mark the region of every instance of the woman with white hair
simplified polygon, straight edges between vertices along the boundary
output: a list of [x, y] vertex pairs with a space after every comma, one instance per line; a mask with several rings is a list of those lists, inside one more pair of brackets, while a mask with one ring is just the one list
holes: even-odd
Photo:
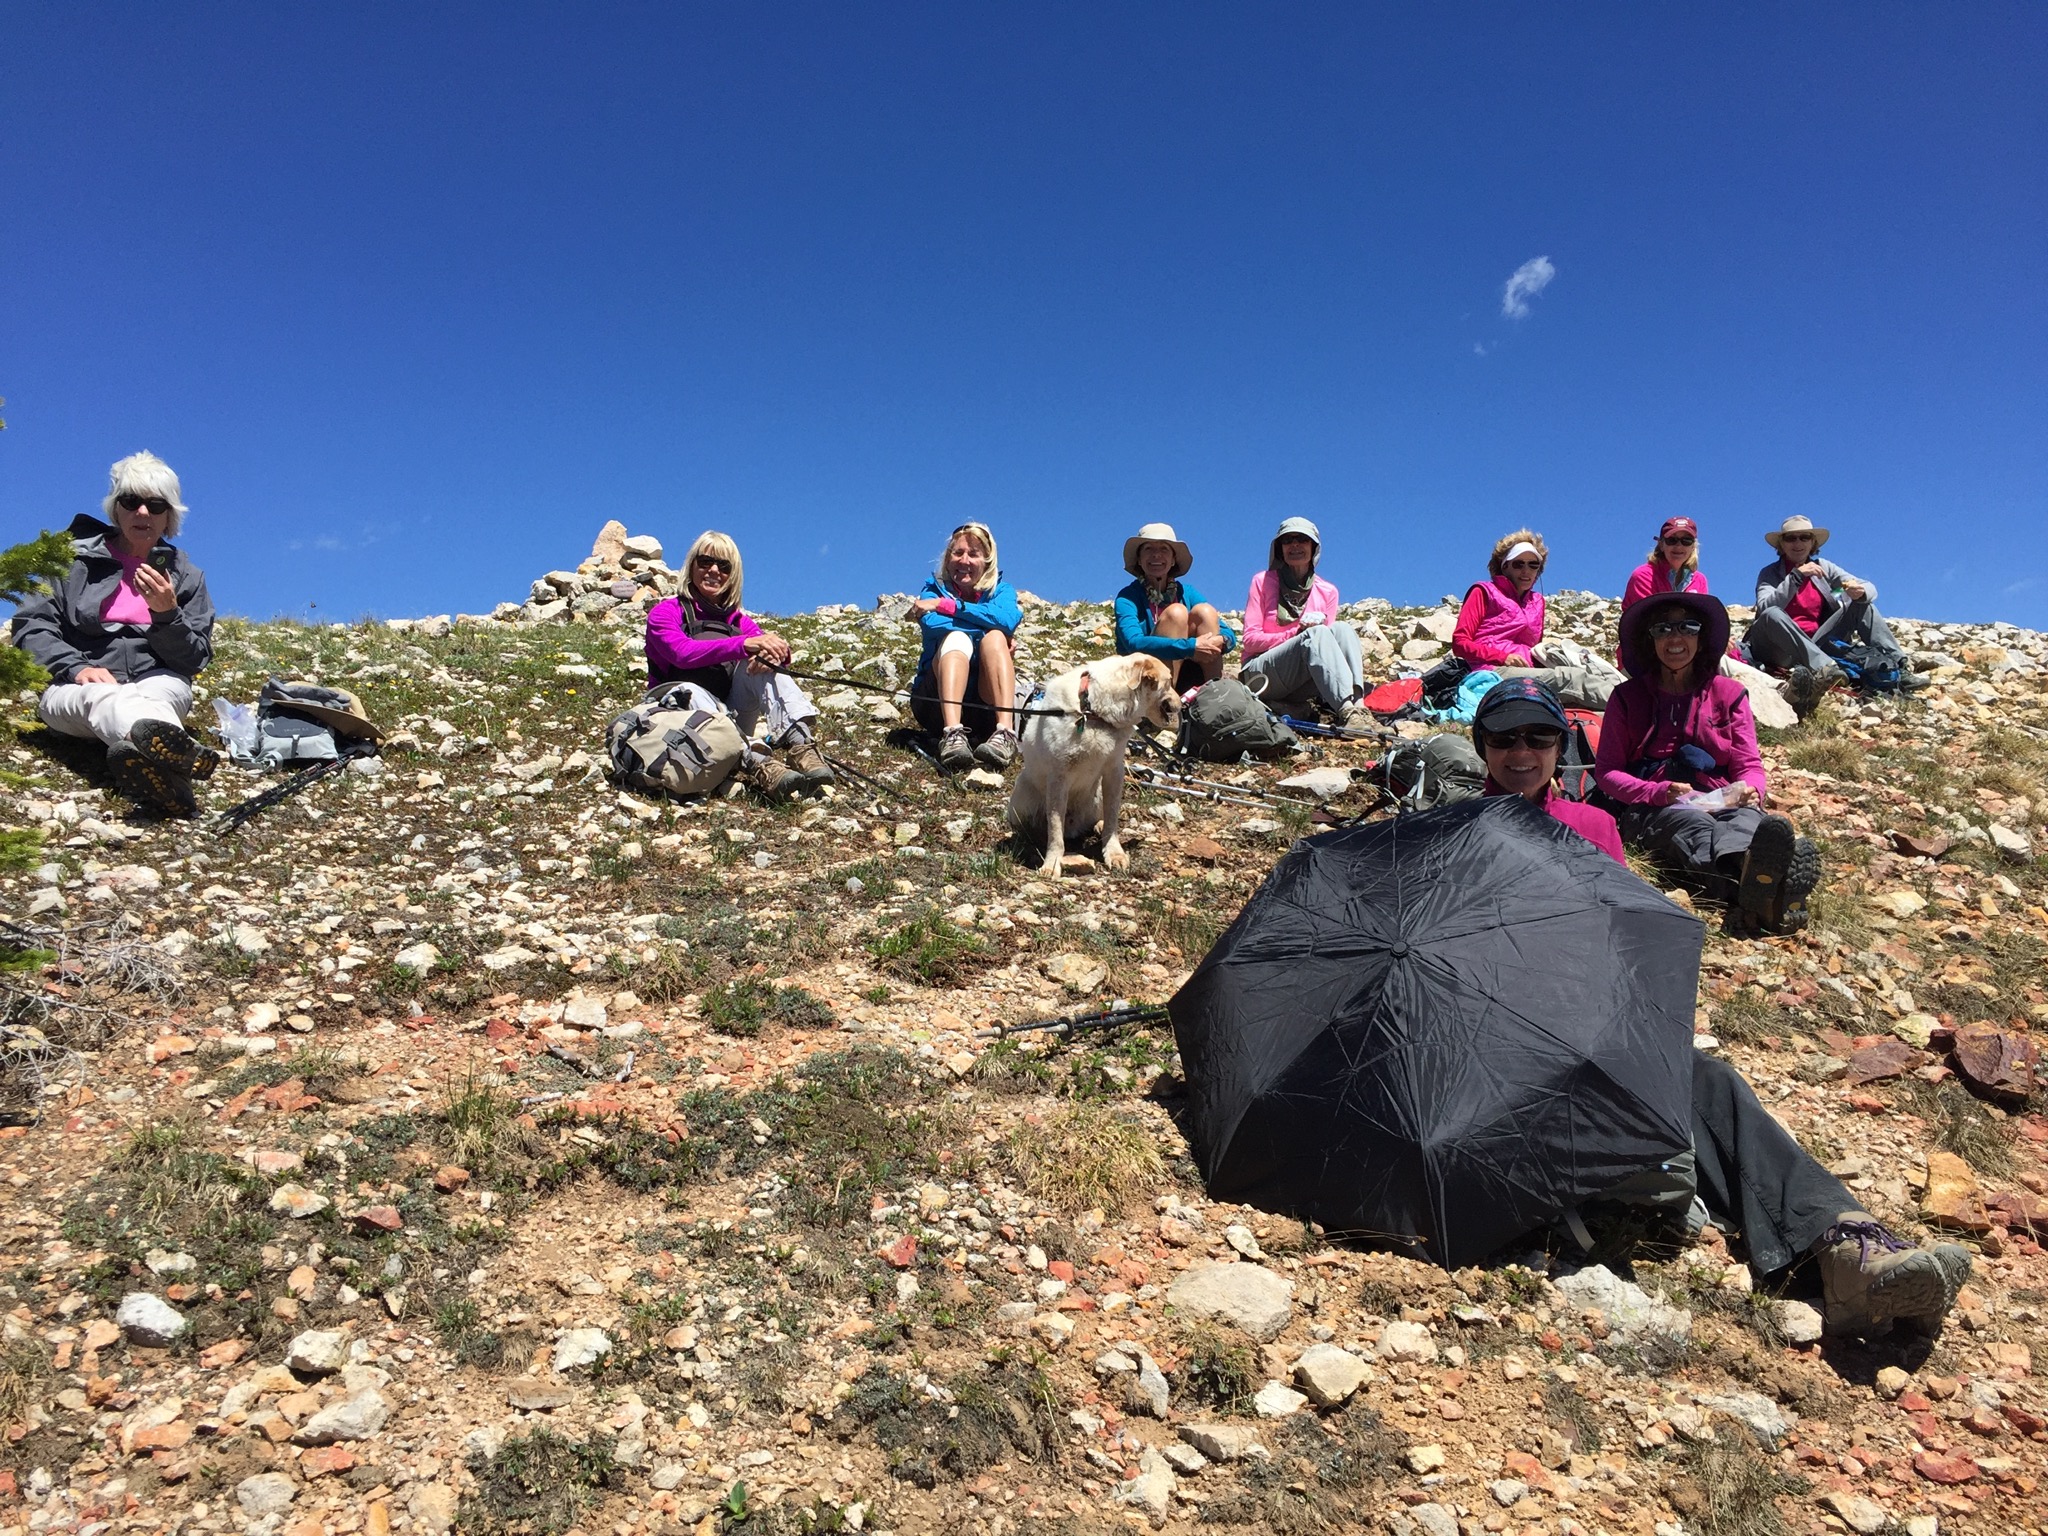
[[[739, 772], [741, 782], [771, 801], [833, 783], [836, 777], [814, 741], [815, 707], [785, 670], [792, 648], [781, 635], [765, 631], [741, 609], [744, 570], [737, 544], [724, 533], [707, 530], [694, 541], [682, 567], [685, 591], [653, 605], [646, 619], [645, 640], [649, 689], [684, 680], [707, 690], [729, 709], [748, 744]], [[766, 746], [753, 742], [754, 730], [765, 718]], [[789, 766], [778, 766], [771, 753], [783, 751]]]
[[[938, 736], [938, 765], [950, 772], [974, 767], [977, 760], [998, 772], [1014, 763], [1019, 748], [1015, 724], [1016, 690], [1013, 637], [1022, 619], [1016, 590], [1001, 578], [994, 535], [985, 523], [965, 522], [951, 531], [935, 575], [928, 579], [913, 607], [924, 636], [910, 699], [913, 715], [924, 729]], [[984, 736], [978, 746], [971, 741], [974, 734]]]
[[161, 811], [188, 817], [197, 811], [193, 780], [210, 778], [220, 759], [183, 729], [197, 675], [211, 659], [214, 612], [201, 570], [166, 538], [179, 532], [185, 512], [178, 476], [157, 456], [143, 451], [112, 464], [103, 521], [81, 513], [70, 525], [76, 559], [55, 591], [18, 607], [12, 637], [54, 679], [39, 701], [43, 722], [62, 734], [105, 742], [110, 775], [121, 793]]

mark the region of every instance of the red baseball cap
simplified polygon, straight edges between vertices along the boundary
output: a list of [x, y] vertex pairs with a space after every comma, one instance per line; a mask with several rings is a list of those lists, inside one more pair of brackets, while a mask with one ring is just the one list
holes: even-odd
[[1678, 532], [1692, 533], [1697, 539], [1698, 530], [1695, 521], [1687, 517], [1679, 516], [1667, 519], [1661, 526], [1659, 534], [1660, 539]]

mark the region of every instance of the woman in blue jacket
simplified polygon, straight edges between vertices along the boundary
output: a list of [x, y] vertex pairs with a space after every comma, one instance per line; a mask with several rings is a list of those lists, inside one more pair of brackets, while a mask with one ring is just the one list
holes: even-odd
[[[968, 521], [951, 532], [936, 575], [928, 580], [914, 605], [923, 633], [922, 652], [911, 692], [912, 713], [921, 726], [939, 736], [938, 761], [949, 772], [973, 767], [977, 760], [996, 770], [1007, 768], [1018, 755], [1015, 725], [1016, 688], [1012, 638], [1022, 616], [1015, 589], [1000, 577], [995, 539], [986, 524]], [[972, 736], [984, 737], [976, 747]]]
[[1123, 567], [1137, 578], [1117, 594], [1115, 604], [1117, 654], [1143, 653], [1162, 660], [1175, 670], [1176, 686], [1184, 693], [1221, 676], [1225, 656], [1236, 646], [1236, 634], [1222, 621], [1219, 611], [1183, 578], [1192, 565], [1191, 551], [1168, 523], [1149, 523], [1125, 542]]

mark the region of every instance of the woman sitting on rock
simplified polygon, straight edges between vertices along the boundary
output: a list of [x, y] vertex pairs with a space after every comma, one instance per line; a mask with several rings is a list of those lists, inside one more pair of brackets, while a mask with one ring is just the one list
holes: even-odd
[[1622, 602], [1623, 612], [1652, 595], [1680, 592], [1705, 593], [1709, 591], [1707, 580], [1699, 567], [1697, 526], [1692, 518], [1674, 517], [1663, 522], [1656, 540], [1644, 563], [1635, 569], [1628, 578]]
[[1315, 573], [1320, 555], [1320, 532], [1310, 519], [1292, 516], [1281, 523], [1269, 547], [1269, 567], [1252, 578], [1246, 605], [1242, 679], [1276, 712], [1317, 702], [1344, 728], [1377, 729], [1377, 721], [1362, 703], [1365, 680], [1360, 637], [1354, 625], [1336, 620], [1339, 599], [1336, 587]]
[[1015, 588], [1001, 579], [994, 536], [985, 524], [970, 521], [955, 528], [949, 536], [935, 575], [928, 579], [914, 606], [923, 634], [922, 651], [910, 694], [913, 715], [924, 729], [937, 735], [939, 766], [950, 772], [973, 767], [977, 761], [1001, 771], [1016, 759], [1014, 635], [1022, 616]]
[[[646, 615], [645, 645], [649, 689], [680, 681], [699, 685], [726, 705], [749, 744], [738, 775], [742, 782], [766, 799], [779, 799], [834, 783], [835, 775], [814, 742], [815, 707], [785, 671], [792, 649], [781, 635], [764, 631], [741, 609], [744, 570], [736, 543], [722, 532], [706, 531], [693, 543], [681, 569], [685, 592], [655, 604]], [[766, 746], [753, 742], [754, 728], [766, 717]], [[786, 768], [773, 759], [777, 750], [787, 757]]]
[[1546, 599], [1535, 587], [1547, 562], [1547, 549], [1539, 533], [1520, 528], [1498, 541], [1488, 561], [1489, 580], [1470, 587], [1462, 603], [1451, 643], [1453, 655], [1473, 669], [1536, 668], [1535, 650], [1544, 638]]
[[1739, 924], [1778, 934], [1795, 931], [1806, 922], [1805, 898], [1819, 881], [1819, 852], [1785, 817], [1763, 811], [1767, 785], [1746, 688], [1717, 671], [1729, 640], [1726, 607], [1708, 594], [1678, 593], [1640, 603], [1622, 616], [1619, 643], [1629, 675], [1609, 700], [1596, 757], [1596, 783], [1616, 812], [1623, 836], [1692, 885], [1740, 914]]
[[1764, 537], [1777, 554], [1757, 575], [1755, 616], [1743, 638], [1757, 667], [1788, 674], [1784, 695], [1803, 719], [1830, 688], [1848, 680], [1837, 659], [1850, 652], [1860, 655], [1859, 682], [1865, 687], [1925, 688], [1930, 680], [1915, 673], [1878, 609], [1876, 585], [1819, 556], [1831, 532], [1796, 514]]
[[[1723, 1231], [1740, 1236], [1755, 1276], [1782, 1272], [1809, 1257], [1815, 1260], [1825, 1307], [1823, 1322], [1828, 1332], [1872, 1335], [1900, 1321], [1923, 1331], [1937, 1330], [1972, 1271], [1968, 1251], [1953, 1243], [1921, 1249], [1891, 1234], [1768, 1112], [1734, 1066], [1706, 1052], [1692, 1052], [1693, 1091], [1692, 1158], [1695, 1192], [1704, 1211]], [[1569, 801], [1555, 790], [1568, 717], [1550, 689], [1530, 679], [1512, 679], [1492, 688], [1477, 708], [1473, 739], [1487, 766], [1486, 795], [1518, 794], [1619, 862], [1626, 862], [1615, 818], [1597, 806]]]
[[1135, 577], [1115, 598], [1116, 647], [1118, 655], [1137, 653], [1153, 656], [1175, 669], [1176, 688], [1185, 693], [1221, 676], [1225, 657], [1236, 644], [1236, 636], [1198, 590], [1182, 579], [1193, 563], [1190, 549], [1167, 523], [1153, 523], [1142, 526], [1124, 547], [1124, 568]]
[[193, 782], [211, 777], [220, 759], [183, 729], [196, 677], [211, 659], [214, 614], [202, 572], [185, 554], [163, 540], [180, 530], [185, 511], [178, 477], [165, 462], [145, 451], [113, 463], [103, 509], [107, 523], [82, 514], [71, 522], [75, 561], [53, 594], [21, 603], [13, 623], [13, 641], [53, 676], [39, 703], [40, 716], [55, 732], [104, 741], [109, 772], [117, 789], [131, 798], [172, 815], [189, 816], [197, 811]]

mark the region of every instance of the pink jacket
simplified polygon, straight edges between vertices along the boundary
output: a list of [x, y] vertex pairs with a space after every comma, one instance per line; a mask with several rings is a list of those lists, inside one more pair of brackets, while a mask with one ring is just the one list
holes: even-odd
[[[1612, 815], [1599, 807], [1569, 800], [1551, 787], [1546, 789], [1542, 809], [1554, 820], [1576, 832], [1619, 863], [1626, 864], [1626, 858], [1617, 823]], [[1485, 781], [1483, 792], [1486, 797], [1507, 794], [1490, 776]]]
[[[1278, 647], [1299, 633], [1303, 626], [1297, 623], [1283, 625], [1277, 622], [1276, 608], [1279, 586], [1276, 573], [1269, 568], [1252, 577], [1246, 606], [1242, 656], [1247, 660]], [[1317, 575], [1313, 579], [1307, 610], [1321, 613], [1325, 623], [1335, 622], [1339, 603], [1337, 588]]]
[[1761, 805], [1768, 789], [1747, 692], [1741, 681], [1715, 675], [1704, 689], [1685, 694], [1667, 694], [1646, 679], [1631, 677], [1615, 688], [1604, 714], [1594, 773], [1600, 791], [1621, 804], [1650, 805], [1662, 803], [1666, 780], [1639, 778], [1631, 770], [1645, 760], [1667, 758], [1685, 743], [1698, 746], [1716, 761], [1716, 771], [1695, 778], [1694, 786], [1705, 791], [1740, 780], [1753, 786]]
[[1704, 572], [1695, 569], [1682, 588], [1673, 588], [1671, 568], [1661, 560], [1645, 562], [1634, 570], [1628, 580], [1622, 602], [1622, 612], [1647, 597], [1679, 591], [1705, 594], [1710, 590]]
[[1504, 664], [1530, 665], [1533, 648], [1544, 638], [1545, 600], [1541, 592], [1533, 589], [1525, 596], [1517, 598], [1512, 582], [1504, 574], [1471, 588], [1462, 604], [1452, 641], [1453, 654], [1473, 668]]

